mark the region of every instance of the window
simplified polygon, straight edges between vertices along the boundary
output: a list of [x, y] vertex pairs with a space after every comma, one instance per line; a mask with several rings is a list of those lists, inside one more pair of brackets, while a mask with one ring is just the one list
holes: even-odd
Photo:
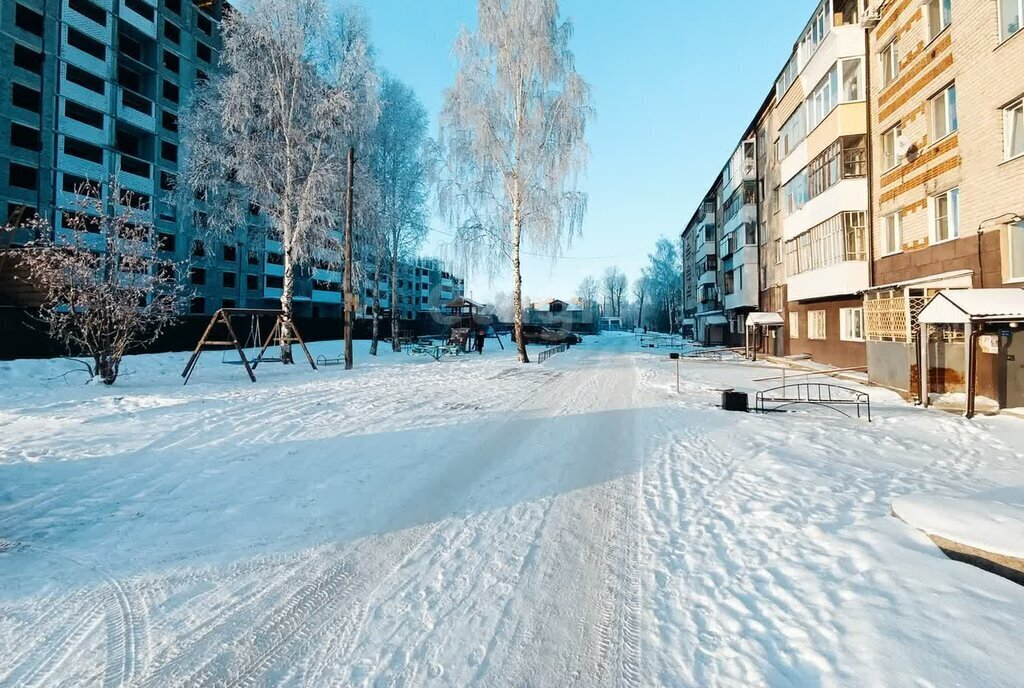
[[826, 311], [818, 310], [820, 311], [807, 311], [808, 329], [807, 338], [814, 340], [826, 340]]
[[844, 308], [840, 309], [840, 320], [841, 324], [840, 337], [841, 341], [864, 341], [864, 325], [863, 308], [858, 307], [856, 308]]
[[882, 168], [883, 172], [887, 172], [897, 167], [900, 163], [901, 155], [899, 154], [897, 146], [902, 134], [900, 125], [897, 125], [885, 131], [882, 135]]
[[103, 164], [104, 160], [104, 153], [102, 148], [70, 137], [65, 137], [64, 142], [63, 149], [66, 154], [76, 157], [98, 164]]
[[1004, 133], [1006, 154], [1006, 160], [1024, 155], [1024, 98], [1004, 108]]
[[789, 313], [789, 333], [791, 339], [798, 339], [800, 330], [800, 321], [799, 312], [794, 311]]
[[842, 80], [842, 91], [840, 95], [841, 102], [856, 102], [866, 99], [862, 86], [863, 81], [862, 76], [863, 66], [863, 62], [860, 58], [841, 60]]
[[902, 215], [900, 211], [884, 217], [883, 240], [883, 255], [889, 255], [901, 252], [902, 248], [902, 240], [901, 236], [902, 222]]
[[201, 240], [194, 240], [192, 244], [192, 256], [197, 257], [202, 257], [206, 255], [204, 242]]
[[197, 12], [196, 19], [196, 25], [199, 30], [208, 35], [212, 35], [213, 30], [212, 21], [206, 16], [200, 12]]
[[259, 277], [256, 275], [247, 275], [246, 281], [247, 291], [259, 291]]
[[959, 237], [959, 219], [958, 188], [954, 188], [946, 192], [930, 198], [929, 207], [931, 222], [931, 237], [932, 243], [938, 243]]
[[898, 40], [894, 39], [880, 52], [882, 81], [883, 87], [891, 84], [899, 75], [900, 70], [899, 63]]
[[160, 189], [167, 191], [173, 191], [176, 187], [176, 174], [166, 171], [160, 171]]
[[931, 115], [933, 142], [937, 142], [956, 131], [958, 127], [956, 93], [955, 85], [952, 85], [931, 99], [929, 105]]
[[223, 260], [232, 263], [237, 261], [237, 247], [233, 245], [224, 245], [222, 248], [222, 254]]
[[1000, 0], [1000, 32], [1001, 40], [1005, 40], [1014, 35], [1021, 29], [1022, 18], [1024, 18], [1024, 0]]
[[774, 253], [775, 261], [774, 261], [776, 265], [782, 264], [783, 260], [783, 239], [779, 238], [774, 241]]
[[164, 6], [168, 10], [176, 14], [181, 15], [181, 0], [165, 0]]
[[36, 129], [12, 121], [10, 129], [10, 143], [12, 146], [34, 151], [39, 151], [41, 147], [40, 131]]
[[192, 297], [190, 307], [190, 312], [193, 314], [200, 314], [204, 313], [205, 309], [205, 299], [202, 297]]
[[14, 82], [12, 85], [12, 96], [11, 101], [14, 106], [37, 113], [40, 111], [40, 92], [33, 89]]
[[9, 184], [12, 186], [25, 189], [36, 190], [38, 183], [38, 169], [15, 163], [10, 163], [9, 170]]
[[155, 17], [155, 10], [153, 7], [142, 0], [125, 0], [125, 6], [137, 14], [150, 21], [154, 21]]
[[163, 56], [163, 65], [170, 71], [176, 74], [180, 72], [180, 58], [173, 53], [165, 49], [162, 54]]
[[42, 15], [21, 4], [17, 4], [15, 14], [15, 25], [19, 28], [35, 35], [39, 36], [43, 36], [44, 19]]
[[165, 79], [162, 82], [162, 93], [164, 98], [174, 103], [179, 103], [180, 92], [178, 86]]
[[232, 272], [224, 272], [222, 275], [222, 287], [230, 289], [234, 289], [236, 285], [236, 273]]
[[271, 289], [283, 289], [283, 277], [279, 276], [267, 275], [265, 278], [266, 288]]
[[99, 94], [105, 94], [105, 83], [102, 79], [72, 65], [66, 64], [66, 77], [69, 82], [73, 83]]
[[76, 121], [80, 122], [97, 129], [103, 129], [104, 121], [104, 116], [102, 112], [90, 108], [69, 100], [64, 101], [64, 112], [65, 116]]
[[158, 250], [166, 252], [173, 252], [176, 247], [176, 239], [175, 235], [167, 233], [158, 233], [157, 237], [158, 245], [157, 243]]
[[208, 63], [212, 62], [212, 52], [210, 47], [203, 43], [196, 41], [196, 57]]
[[807, 170], [805, 169], [799, 173], [783, 187], [784, 203], [784, 212], [786, 216], [790, 215], [804, 207], [808, 199], [808, 185]]
[[71, 9], [100, 25], [105, 27], [107, 24], [107, 15], [104, 9], [91, 0], [69, 0], [68, 5]]
[[105, 60], [106, 56], [106, 47], [100, 42], [71, 27], [67, 28], [67, 44], [76, 48], [100, 60]]
[[173, 162], [177, 162], [178, 156], [178, 148], [176, 144], [164, 141], [161, 144], [161, 158]]
[[78, 194], [94, 198], [99, 198], [100, 190], [100, 185], [93, 181], [80, 176], [64, 173], [63, 175], [62, 188], [65, 192]]
[[934, 39], [948, 27], [951, 22], [951, 4], [952, 0], [927, 0], [923, 7], [926, 14], [929, 42]]
[[806, 122], [804, 114], [804, 107], [800, 105], [785, 123], [780, 130], [779, 149], [779, 155], [780, 159], [784, 158], [793, 152], [796, 148], [804, 139], [806, 135]]
[[174, 132], [178, 132], [178, 121], [173, 112], [163, 111], [161, 121], [162, 127], [166, 130]]
[[190, 270], [190, 280], [192, 285], [206, 285], [206, 273], [205, 269], [192, 267]]
[[169, 21], [165, 20], [163, 24], [164, 30], [164, 35], [166, 39], [175, 44], [180, 44], [181, 35], [180, 33], [180, 29]]
[[36, 74], [41, 74], [42, 70], [43, 57], [41, 53], [26, 47], [20, 44], [14, 44], [13, 53], [13, 61], [15, 66], [26, 70]]
[[1024, 221], [1008, 226], [1008, 233], [1010, 260], [1009, 262], [1010, 274], [1010, 278], [1016, 280], [1024, 280]]
[[834, 67], [818, 84], [808, 99], [808, 131], [813, 130], [836, 107], [838, 100], [838, 77]]

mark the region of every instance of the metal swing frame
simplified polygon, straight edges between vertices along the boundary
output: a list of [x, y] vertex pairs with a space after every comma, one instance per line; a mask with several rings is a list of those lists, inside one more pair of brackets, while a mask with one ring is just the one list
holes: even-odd
[[[281, 310], [263, 309], [221, 308], [214, 313], [190, 358], [181, 374], [186, 385], [195, 369], [202, 352], [209, 347], [222, 346], [232, 346], [236, 350], [251, 381], [256, 382], [254, 371], [260, 362], [273, 360], [264, 358], [264, 354], [275, 340], [282, 345], [289, 343], [296, 343], [300, 345], [313, 371], [318, 369], [303, 340], [294, 322], [289, 320]], [[248, 359], [231, 323], [231, 317], [249, 315], [257, 319], [262, 316], [275, 316], [275, 323], [264, 340], [260, 352], [252, 362]], [[225, 325], [230, 340], [218, 340], [210, 339], [211, 333], [218, 322]], [[281, 335], [282, 327], [286, 324], [291, 335], [286, 338]]]

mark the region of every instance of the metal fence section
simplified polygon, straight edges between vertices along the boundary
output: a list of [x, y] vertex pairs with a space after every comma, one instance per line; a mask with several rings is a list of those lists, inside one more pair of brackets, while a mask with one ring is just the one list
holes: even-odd
[[540, 364], [544, 363], [547, 359], [556, 354], [564, 352], [568, 349], [568, 345], [562, 344], [548, 349], [540, 353], [537, 357], [537, 363]]

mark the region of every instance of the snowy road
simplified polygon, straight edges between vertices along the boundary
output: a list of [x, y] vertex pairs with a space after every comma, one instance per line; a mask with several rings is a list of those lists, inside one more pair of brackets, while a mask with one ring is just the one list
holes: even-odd
[[1020, 685], [1024, 664], [1013, 639], [1024, 612], [1024, 588], [945, 559], [926, 538], [887, 515], [892, 498], [916, 491], [987, 490], [1024, 483], [1020, 421], [990, 418], [978, 422], [912, 409], [881, 392], [874, 425], [822, 416], [737, 416], [714, 409], [717, 389], [749, 386], [765, 369], [744, 364], [688, 364], [681, 396], [663, 354], [640, 352], [631, 337], [605, 337], [537, 366], [517, 367], [506, 353], [434, 363], [394, 356], [354, 373], [269, 370], [252, 386], [227, 367], [205, 363], [188, 389], [176, 384], [177, 357], [139, 357], [136, 376], [119, 389], [39, 388], [28, 362], [0, 370], [9, 392], [0, 413], [0, 686], [484, 685], [493, 686]]

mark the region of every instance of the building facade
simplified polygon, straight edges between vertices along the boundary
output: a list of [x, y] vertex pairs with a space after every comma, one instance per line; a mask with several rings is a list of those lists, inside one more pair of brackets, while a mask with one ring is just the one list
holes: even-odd
[[737, 346], [743, 340], [746, 315], [757, 309], [759, 293], [758, 274], [758, 205], [756, 151], [756, 139], [752, 134], [745, 137], [733, 153], [721, 174], [718, 194], [720, 226], [718, 240], [719, 284], [727, 327], [727, 342]]
[[[1021, 0], [929, 0], [887, 3], [868, 23], [868, 49], [876, 67], [871, 85], [873, 258], [871, 287], [865, 294], [867, 350], [871, 380], [915, 396], [920, 382], [917, 314], [938, 290], [1020, 286], [1024, 281], [1024, 152], [1024, 36], [1020, 26], [1024, 10]], [[1013, 343], [1012, 335], [1003, 334], [998, 345], [981, 350], [978, 363], [979, 392], [1005, 406], [1024, 406], [1022, 393], [1005, 384], [1018, 356], [1024, 355], [1024, 342]], [[964, 333], [953, 328], [937, 331], [929, 343], [930, 387], [936, 391], [957, 392], [964, 390]]]
[[[120, 188], [132, 191], [135, 211], [154, 223], [164, 255], [189, 264], [188, 273], [180, 276], [196, 290], [188, 310], [194, 315], [209, 314], [223, 307], [276, 308], [283, 290], [284, 263], [281, 243], [267, 236], [265, 220], [254, 207], [246, 220], [252, 240], [241, 245], [201, 239], [208, 217], [200, 201], [192, 213], [177, 207], [169, 194], [175, 187], [179, 154], [178, 112], [188, 102], [193, 89], [216, 68], [221, 18], [232, 8], [221, 0], [5, 0], [0, 6], [0, 30], [5, 46], [0, 61], [0, 124], [5, 162], [0, 170], [0, 209], [7, 224], [16, 225], [38, 213], [59, 233], [72, 232], [68, 217], [80, 209], [79, 191], [84, 183], [100, 188], [106, 202], [117, 206], [123, 199], [108, 199], [107, 180], [115, 177]], [[464, 293], [464, 283], [434, 258], [403, 262], [395, 307], [400, 317], [411, 319]], [[342, 313], [342, 272], [338, 266], [343, 234], [335, 231], [336, 247], [325, 247], [325, 259], [299, 269], [294, 292], [294, 313], [300, 317], [340, 317]], [[362, 278], [360, 317], [367, 316], [373, 278]], [[386, 283], [382, 307], [392, 309]]]

